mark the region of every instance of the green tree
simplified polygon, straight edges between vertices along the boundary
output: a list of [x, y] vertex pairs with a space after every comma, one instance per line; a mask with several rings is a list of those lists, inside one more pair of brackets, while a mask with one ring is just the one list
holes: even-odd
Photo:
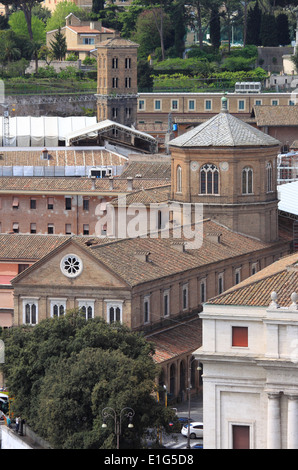
[[105, 0], [93, 0], [92, 3], [92, 12], [94, 13], [98, 13], [103, 10], [104, 10]]
[[17, 9], [21, 9], [24, 13], [27, 25], [27, 28], [30, 40], [33, 40], [33, 34], [31, 20], [32, 22], [32, 10], [34, 6], [38, 3], [40, 3], [44, 0], [1, 0], [2, 4], [6, 6], [12, 6]]
[[213, 6], [211, 11], [210, 26], [210, 37], [211, 43], [214, 48], [215, 49], [219, 49], [221, 36], [220, 35], [220, 19], [219, 10], [217, 6]]
[[25, 36], [34, 41], [45, 45], [46, 40], [45, 25], [43, 21], [37, 17], [33, 15], [32, 16], [31, 22], [33, 38], [30, 38], [26, 26], [26, 21], [25, 16], [23, 11], [16, 11], [10, 15], [9, 20], [9, 24], [12, 30], [19, 36], [25, 35]]
[[289, 28], [288, 16], [284, 13], [280, 13], [276, 18], [277, 34], [278, 40], [278, 44], [284, 46], [289, 45], [291, 41], [290, 37]]
[[139, 90], [148, 91], [152, 91], [153, 87], [153, 70], [148, 61], [144, 59], [139, 59], [137, 65], [138, 88]]
[[136, 30], [136, 23], [139, 15], [147, 8], [139, 2], [141, 0], [134, 0], [128, 8], [124, 9], [124, 11], [119, 13], [118, 18], [121, 23], [121, 35], [126, 38], [131, 38]]
[[50, 47], [53, 57], [58, 60], [63, 60], [67, 51], [67, 47], [65, 35], [61, 32], [61, 28], [59, 27], [57, 32], [54, 34], [54, 38], [50, 43]]
[[[153, 53], [160, 46], [162, 51], [161, 55], [164, 57], [166, 48], [168, 44], [168, 40], [172, 35], [170, 16], [160, 10], [157, 13], [156, 9], [144, 10], [138, 17], [136, 24], [136, 31], [133, 35], [133, 40], [140, 44], [138, 52], [140, 58], [147, 59], [148, 55]], [[162, 22], [162, 40], [160, 33], [157, 28], [156, 25], [159, 16], [163, 18], [159, 20]]]
[[118, 411], [128, 406], [135, 411], [133, 432], [124, 426], [121, 442], [122, 447], [129, 441], [131, 449], [141, 447], [143, 434], [150, 427], [159, 426], [165, 428], [173, 416], [173, 412], [156, 401], [152, 393], [159, 370], [152, 357], [152, 347], [140, 333], [134, 333], [124, 326], [117, 323], [111, 325], [99, 318], [87, 320], [77, 311], [72, 311], [62, 317], [44, 320], [34, 327], [23, 326], [3, 331], [2, 336], [5, 346], [5, 364], [2, 364], [10, 394], [14, 396], [13, 407], [39, 435], [47, 439], [54, 448], [73, 449], [86, 448], [115, 448], [114, 426], [109, 421], [106, 431], [102, 430], [102, 410], [108, 406]]
[[66, 25], [65, 24], [66, 22], [65, 18], [69, 15], [67, 14], [73, 13], [74, 15], [78, 14], [83, 13], [83, 10], [76, 5], [75, 3], [66, 1], [61, 1], [63, 2], [58, 3], [52, 15], [47, 21], [46, 27], [46, 31], [52, 31], [56, 29], [61, 28]]
[[260, 33], [261, 42], [262, 46], [267, 47], [274, 47], [278, 46], [278, 43], [277, 28], [275, 16], [270, 14], [263, 14], [262, 17]]
[[258, 46], [261, 45], [261, 40], [260, 36], [262, 16], [262, 12], [257, 1], [255, 4], [254, 8], [249, 9], [248, 12], [247, 26], [246, 39], [246, 44], [249, 45], [254, 45]]

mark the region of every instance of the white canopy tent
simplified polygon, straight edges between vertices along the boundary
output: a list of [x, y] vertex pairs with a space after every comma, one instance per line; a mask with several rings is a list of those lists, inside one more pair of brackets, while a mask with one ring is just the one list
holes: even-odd
[[[65, 141], [67, 135], [71, 133], [95, 124], [96, 122], [96, 117], [79, 116], [65, 117], [58, 117], [44, 116], [40, 117], [22, 116], [18, 117], [9, 117], [9, 146], [16, 147], [59, 147], [59, 141]], [[0, 146], [5, 145], [4, 134], [4, 120], [2, 115], [0, 118]]]

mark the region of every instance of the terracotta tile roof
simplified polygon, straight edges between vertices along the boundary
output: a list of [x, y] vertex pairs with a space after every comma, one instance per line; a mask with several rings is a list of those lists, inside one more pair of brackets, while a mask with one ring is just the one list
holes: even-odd
[[162, 162], [158, 161], [156, 162], [152, 162], [148, 161], [144, 162], [137, 161], [129, 163], [128, 167], [122, 172], [121, 177], [127, 177], [158, 178], [163, 178], [171, 180], [171, 165], [170, 161]]
[[87, 236], [72, 236], [60, 235], [18, 234], [14, 233], [12, 234], [0, 234], [0, 260], [26, 260], [37, 261], [61, 245], [68, 240], [73, 239], [82, 246], [86, 247], [90, 244], [95, 243], [97, 244], [110, 242], [110, 240], [103, 238], [99, 238]]
[[161, 363], [173, 359], [185, 353], [191, 353], [200, 347], [202, 343], [202, 331], [201, 320], [196, 317], [188, 321], [178, 323], [172, 326], [148, 335], [146, 335], [146, 339], [154, 345], [155, 349], [155, 353], [153, 357], [156, 363]]
[[25, 149], [17, 148], [9, 150], [4, 147], [0, 149], [0, 166], [85, 166], [108, 165], [123, 165], [127, 163], [127, 159], [128, 158], [104, 148], [91, 148], [77, 149], [64, 147], [62, 148], [48, 148], [49, 159], [41, 159], [42, 149], [37, 149], [31, 148]]
[[170, 195], [171, 185], [167, 185], [163, 187], [152, 188], [146, 189], [142, 189], [138, 191], [135, 191], [131, 194], [126, 194], [125, 199], [121, 196], [114, 199], [111, 203], [112, 205], [117, 207], [119, 206], [124, 207], [123, 204], [125, 204], [125, 207], [132, 204], [142, 204], [146, 205], [153, 204], [157, 204], [168, 201]]
[[292, 255], [284, 257], [237, 285], [218, 296], [208, 301], [208, 303], [220, 305], [236, 305], [259, 306], [268, 307], [271, 302], [271, 293], [276, 292], [278, 296], [277, 302], [280, 306], [287, 307], [292, 303], [290, 297], [293, 292], [298, 292], [298, 252]]
[[261, 105], [263, 106], [255, 106], [254, 111], [256, 122], [258, 127], [269, 126], [298, 126], [298, 107], [296, 106], [281, 105], [277, 106]]
[[[71, 192], [74, 193], [94, 192], [115, 193], [119, 192], [124, 193], [129, 192], [128, 187], [127, 179], [116, 177], [113, 179], [114, 185], [112, 190], [110, 187], [110, 183], [109, 178], [99, 178], [93, 179], [86, 177], [15, 177], [0, 177], [0, 192], [13, 191], [16, 193], [28, 192], [33, 193], [37, 191], [41, 191], [46, 193], [55, 192], [53, 191], [65, 193]], [[149, 179], [137, 178], [133, 180], [133, 190], [137, 190], [155, 187], [164, 186], [168, 181], [162, 178], [153, 180]], [[93, 184], [95, 185], [95, 189], [93, 189]]]
[[71, 237], [69, 236], [43, 235], [4, 234], [0, 234], [0, 260], [30, 260], [34, 261], [40, 259], [51, 251], [59, 246]]
[[[119, 240], [115, 243], [92, 247], [92, 253], [96, 257], [113, 271], [123, 278], [128, 285], [133, 286], [200, 267], [263, 249], [272, 245], [233, 232], [207, 219], [204, 223], [204, 240], [201, 248], [187, 250], [183, 252], [175, 247], [176, 243], [187, 241], [186, 239], [168, 238], [141, 238], [125, 239]], [[220, 230], [221, 234], [221, 243], [214, 242], [208, 238], [207, 233], [215, 232]], [[140, 259], [137, 255], [138, 252], [150, 253], [149, 258], [147, 262]]]

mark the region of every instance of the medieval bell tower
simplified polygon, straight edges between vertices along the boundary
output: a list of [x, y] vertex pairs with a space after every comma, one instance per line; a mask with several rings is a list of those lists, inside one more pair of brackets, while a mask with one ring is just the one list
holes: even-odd
[[138, 94], [137, 79], [137, 50], [139, 45], [129, 40], [122, 38], [118, 35], [99, 44], [97, 48], [98, 55], [97, 70], [97, 119], [100, 121], [108, 119], [127, 126], [135, 125], [137, 118], [137, 98]]

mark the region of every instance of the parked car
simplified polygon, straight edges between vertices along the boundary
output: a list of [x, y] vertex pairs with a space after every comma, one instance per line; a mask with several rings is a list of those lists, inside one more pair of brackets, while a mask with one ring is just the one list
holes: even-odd
[[198, 438], [203, 438], [203, 423], [201, 422], [193, 422], [188, 425], [189, 424], [187, 424], [182, 427], [181, 433], [186, 437], [188, 436], [188, 426], [190, 426], [189, 433], [191, 439]]

